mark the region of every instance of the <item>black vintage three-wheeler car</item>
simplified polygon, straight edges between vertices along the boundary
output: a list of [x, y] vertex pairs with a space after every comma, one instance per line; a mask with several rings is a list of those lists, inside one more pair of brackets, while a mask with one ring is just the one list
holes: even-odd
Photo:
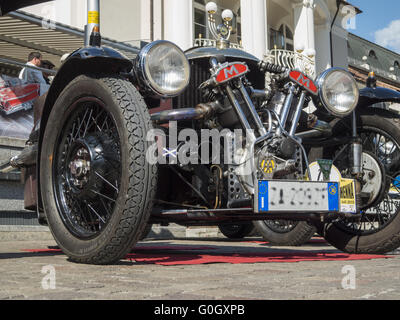
[[[193, 48], [185, 52], [169, 41], [155, 41], [138, 50], [135, 60], [129, 60], [119, 52], [101, 45], [100, 27], [97, 20], [98, 1], [89, 1], [93, 6], [88, 8], [91, 23], [89, 43], [69, 55], [59, 70], [47, 94], [35, 102], [35, 126], [23, 152], [9, 161], [12, 167], [22, 169], [25, 183], [25, 204], [28, 209], [37, 211], [40, 223], [48, 225], [60, 248], [75, 262], [101, 264], [115, 263], [134, 247], [149, 224], [179, 223], [184, 226], [238, 224], [256, 221], [262, 232], [264, 221], [284, 220], [315, 224], [331, 244], [346, 252], [388, 252], [400, 246], [400, 216], [397, 209], [384, 209], [383, 203], [395, 204], [398, 194], [395, 179], [399, 171], [400, 137], [396, 116], [367, 108], [360, 113], [359, 92], [355, 79], [345, 70], [336, 67], [325, 71], [315, 80], [300, 71], [284, 68], [229, 46], [231, 11], [224, 12], [221, 25], [215, 25], [216, 4], [207, 4], [211, 29], [217, 38], [216, 46]], [[38, 0], [0, 1], [1, 14], [44, 1]], [[313, 103], [318, 112], [306, 113], [307, 106]], [[271, 81], [266, 85], [266, 74]]]

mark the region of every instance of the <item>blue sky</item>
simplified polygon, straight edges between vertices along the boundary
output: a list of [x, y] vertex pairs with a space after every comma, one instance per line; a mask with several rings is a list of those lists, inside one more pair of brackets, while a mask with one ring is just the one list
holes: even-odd
[[348, 31], [367, 39], [400, 54], [400, 0], [349, 0], [350, 3], [360, 8], [364, 12], [356, 17], [356, 29]]

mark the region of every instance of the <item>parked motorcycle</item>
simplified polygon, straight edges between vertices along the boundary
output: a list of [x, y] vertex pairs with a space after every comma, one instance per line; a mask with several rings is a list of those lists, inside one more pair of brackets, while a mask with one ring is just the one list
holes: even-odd
[[[72, 261], [93, 264], [111, 264], [124, 257], [140, 239], [147, 225], [176, 223], [187, 226], [200, 225], [204, 226], [267, 220], [305, 221], [315, 223], [330, 243], [346, 251], [388, 252], [400, 246], [400, 217], [397, 210], [392, 214], [379, 215], [383, 227], [372, 233], [358, 233], [354, 225], [365, 223], [365, 210], [391, 197], [385, 164], [378, 155], [362, 150], [363, 140], [380, 141], [380, 149], [397, 154], [397, 136], [394, 130], [389, 137], [376, 128], [378, 136], [366, 137], [355, 128], [372, 128], [371, 116], [353, 117], [359, 98], [359, 91], [355, 79], [345, 70], [334, 68], [323, 72], [316, 82], [297, 70], [289, 70], [258, 59], [243, 51], [229, 48], [228, 37], [233, 13], [225, 12], [223, 24], [213, 29], [218, 39], [217, 48], [193, 48], [185, 53], [170, 41], [154, 41], [138, 51], [134, 62], [117, 52], [101, 46], [99, 29], [93, 28], [89, 46], [78, 50], [69, 56], [58, 72], [42, 105], [38, 107], [40, 117], [22, 157], [13, 158], [9, 164], [24, 171], [27, 208], [37, 210], [42, 223], [47, 223], [58, 245]], [[337, 119], [338, 126], [347, 124], [350, 115], [350, 135], [336, 139], [336, 127], [305, 111], [311, 100], [321, 113]], [[305, 146], [322, 146], [322, 152], [307, 153]], [[313, 173], [315, 154], [323, 179]], [[271, 73], [271, 86], [265, 87], [265, 73]], [[213, 4], [206, 7], [212, 18], [216, 11]], [[341, 174], [339, 182], [329, 178], [335, 172]], [[36, 1], [23, 1], [24, 5], [32, 4]], [[331, 148], [334, 142], [342, 148]], [[390, 169], [398, 163], [390, 162]], [[355, 234], [360, 240], [354, 244]], [[1, 12], [8, 12], [2, 5]]]

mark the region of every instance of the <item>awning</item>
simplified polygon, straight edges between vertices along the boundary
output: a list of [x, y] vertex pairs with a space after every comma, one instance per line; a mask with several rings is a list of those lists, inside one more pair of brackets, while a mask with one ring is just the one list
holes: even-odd
[[[41, 52], [44, 60], [49, 60], [55, 64], [57, 69], [60, 65], [60, 58], [66, 53], [70, 53], [83, 46], [84, 40], [84, 31], [63, 24], [46, 21], [40, 17], [20, 11], [16, 11], [0, 18], [0, 58], [4, 58], [15, 61], [25, 63], [30, 52], [35, 51]], [[130, 45], [112, 40], [113, 39], [103, 38], [103, 45], [111, 47], [117, 50], [132, 60], [136, 55], [139, 49]]]

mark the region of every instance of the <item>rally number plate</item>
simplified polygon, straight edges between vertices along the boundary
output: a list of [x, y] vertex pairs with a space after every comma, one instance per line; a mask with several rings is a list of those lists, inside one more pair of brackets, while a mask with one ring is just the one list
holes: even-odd
[[298, 181], [276, 181], [278, 180], [268, 181], [264, 180], [258, 181], [257, 188], [255, 195], [255, 212], [261, 213], [284, 212], [297, 212], [301, 213], [308, 212], [340, 212], [340, 187], [338, 182], [320, 182]]

